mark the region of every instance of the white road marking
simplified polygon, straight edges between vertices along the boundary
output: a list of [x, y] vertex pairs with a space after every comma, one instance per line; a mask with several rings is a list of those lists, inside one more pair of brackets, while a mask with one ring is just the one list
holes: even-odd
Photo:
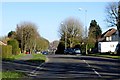
[[44, 63], [49, 61], [48, 57], [45, 62], [36, 67], [32, 72], [30, 72], [29, 76], [36, 76], [35, 72], [39, 69], [41, 69], [41, 67]]
[[[96, 74], [100, 77], [102, 77], [93, 67], [92, 69], [94, 72]], [[84, 60], [83, 61], [89, 66], [87, 67], [92, 67]]]

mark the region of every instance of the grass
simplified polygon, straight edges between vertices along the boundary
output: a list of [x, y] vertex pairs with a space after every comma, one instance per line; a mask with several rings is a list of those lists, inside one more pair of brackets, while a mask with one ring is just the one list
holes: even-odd
[[[23, 78], [25, 75], [25, 73], [13, 71], [3, 71], [5, 72], [0, 72], [0, 76], [2, 73], [2, 78]], [[27, 60], [25, 61], [31, 62], [37, 64], [41, 64], [39, 63], [45, 62], [46, 58], [46, 56], [41, 54], [32, 54], [33, 56], [33, 58], [29, 60]], [[9, 60], [13, 60], [18, 59], [22, 57], [28, 55], [26, 54], [20, 54], [18, 55], [14, 55], [9, 58]]]
[[46, 56], [41, 54], [33, 54], [33, 60], [44, 60], [45, 61], [46, 60]]
[[40, 64], [44, 62], [45, 62], [46, 58], [46, 56], [41, 54], [32, 54], [33, 56], [33, 58], [29, 60], [26, 61], [28, 62], [38, 64]]
[[8, 58], [3, 58], [3, 60], [15, 60], [20, 58], [27, 55], [25, 54], [21, 53], [17, 55], [13, 55]]
[[3, 71], [5, 72], [0, 72], [1, 75], [2, 73], [2, 78], [22, 78], [26, 75], [25, 74], [21, 72], [9, 71]]
[[[0, 79], [1, 77], [4, 78], [19, 78], [24, 77], [25, 74], [21, 72], [11, 71], [2, 71], [4, 72], [0, 72]], [[7, 58], [3, 58], [3, 60], [5, 60], [9, 61], [16, 60], [24, 56], [26, 56], [26, 54], [21, 54], [23, 53], [16, 55], [12, 55], [11, 57]]]
[[22, 53], [17, 55], [12, 55], [11, 58], [16, 59], [18, 59], [24, 56], [25, 56], [27, 55]]
[[120, 56], [111, 55], [107, 55], [106, 53], [106, 55], [97, 53], [95, 54], [87, 54], [90, 56], [103, 57], [107, 58], [120, 59]]

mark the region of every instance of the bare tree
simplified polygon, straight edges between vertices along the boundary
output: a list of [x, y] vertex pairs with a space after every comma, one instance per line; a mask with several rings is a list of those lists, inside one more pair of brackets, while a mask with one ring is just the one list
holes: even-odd
[[108, 24], [108, 26], [113, 27], [114, 26], [118, 27], [117, 23], [118, 21], [118, 3], [116, 2], [111, 2], [113, 3], [109, 3], [106, 7], [105, 12], [106, 10], [106, 20]]
[[17, 25], [16, 31], [16, 35], [17, 39], [19, 42], [21, 46], [21, 50], [22, 52], [28, 50], [26, 49], [30, 49], [30, 50], [35, 47], [36, 39], [38, 33], [37, 30], [37, 26], [35, 24], [28, 22], [24, 22], [22, 23]]
[[[116, 26], [119, 33], [119, 39], [117, 40], [120, 40], [120, 0], [119, 2], [115, 2], [108, 4], [107, 8], [106, 6], [106, 11], [107, 17], [106, 15], [106, 20], [110, 27], [115, 26]], [[120, 44], [120, 41], [119, 42]]]
[[[118, 7], [118, 25], [119, 37], [119, 41], [120, 39], [120, 2], [119, 0]], [[119, 42], [120, 44], [120, 41]]]
[[68, 18], [60, 24], [59, 33], [62, 41], [65, 41], [65, 38], [67, 38], [67, 43], [69, 47], [73, 47], [74, 43], [75, 45], [74, 41], [79, 38], [79, 41], [81, 41], [83, 33], [82, 35], [83, 31], [83, 29], [82, 25], [77, 19], [73, 18], [69, 17], [71, 18]]

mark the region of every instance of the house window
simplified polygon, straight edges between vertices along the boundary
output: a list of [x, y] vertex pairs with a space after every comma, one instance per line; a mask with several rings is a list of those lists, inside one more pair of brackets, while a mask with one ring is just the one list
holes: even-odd
[[111, 35], [110, 37], [106, 37], [106, 41], [111, 41]]

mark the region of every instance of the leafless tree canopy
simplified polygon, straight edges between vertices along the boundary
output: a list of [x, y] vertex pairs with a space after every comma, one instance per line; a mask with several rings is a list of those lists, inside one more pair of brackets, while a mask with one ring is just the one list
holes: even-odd
[[83, 34], [81, 33], [83, 33], [83, 29], [82, 25], [77, 19], [73, 18], [67, 18], [65, 21], [60, 24], [60, 28], [59, 31], [60, 37], [65, 35], [66, 32], [68, 35], [75, 36], [81, 36], [81, 38]]
[[67, 41], [69, 41], [70, 45], [72, 45], [74, 41], [75, 40], [79, 38], [79, 42], [82, 38], [84, 30], [83, 32], [83, 29], [82, 24], [79, 22], [80, 21], [74, 18], [70, 18], [72, 17], [68, 18], [60, 24], [59, 32], [61, 39], [65, 40], [65, 35], [67, 35]]
[[106, 10], [106, 16], [107, 14], [106, 19], [106, 20], [109, 26], [111, 27], [116, 26], [117, 28], [118, 24], [117, 26], [118, 18], [118, 3], [116, 2], [112, 2], [114, 3], [109, 3], [106, 7], [105, 12]]
[[27, 49], [32, 49], [35, 45], [36, 40], [35, 42], [37, 35], [38, 37], [37, 26], [35, 24], [28, 22], [24, 22], [22, 23], [17, 25], [16, 31], [17, 35], [17, 39], [21, 44], [21, 51], [25, 51]]

